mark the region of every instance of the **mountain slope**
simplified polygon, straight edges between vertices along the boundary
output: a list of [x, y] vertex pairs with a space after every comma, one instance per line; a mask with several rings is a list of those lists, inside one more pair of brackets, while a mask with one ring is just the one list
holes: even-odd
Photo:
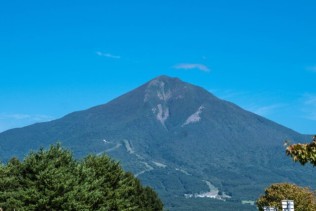
[[31, 149], [37, 149], [41, 146], [46, 147], [50, 144], [60, 140], [67, 147], [74, 151], [75, 156], [81, 157], [89, 153], [106, 153], [116, 159], [120, 160], [124, 168], [133, 172], [145, 183], [155, 188], [170, 209], [179, 209], [179, 200], [183, 206], [185, 195], [191, 203], [196, 193], [206, 193], [206, 196], [238, 203], [242, 200], [254, 200], [262, 192], [264, 187], [275, 182], [288, 181], [316, 186], [313, 177], [315, 171], [310, 168], [301, 168], [290, 161], [284, 154], [284, 149], [282, 145], [285, 139], [308, 141], [309, 138], [262, 117], [246, 111], [231, 103], [219, 99], [202, 88], [183, 82], [178, 79], [165, 76], [160, 76], [132, 91], [113, 100], [109, 103], [91, 108], [87, 110], [72, 113], [60, 119], [45, 123], [41, 123], [18, 129], [9, 130], [0, 134], [0, 151], [2, 160], [6, 160], [13, 155], [22, 157]]

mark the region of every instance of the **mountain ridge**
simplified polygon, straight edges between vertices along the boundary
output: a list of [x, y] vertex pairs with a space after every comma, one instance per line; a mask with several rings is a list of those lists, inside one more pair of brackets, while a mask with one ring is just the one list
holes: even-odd
[[[135, 89], [104, 104], [81, 111], [71, 113], [59, 119], [44, 123], [39, 123], [19, 129], [15, 129], [0, 133], [0, 156], [2, 160], [6, 160], [15, 155], [21, 158], [31, 149], [48, 146], [58, 140], [73, 151], [76, 157], [80, 158], [89, 153], [106, 153], [121, 162], [124, 168], [132, 172], [140, 178], [142, 182], [155, 188], [164, 200], [168, 208], [173, 209], [172, 203], [178, 202], [175, 206], [175, 210], [191, 200], [184, 197], [200, 193], [217, 193], [216, 197], [222, 200], [254, 200], [267, 185], [274, 182], [289, 181], [301, 184], [311, 184], [316, 186], [312, 178], [314, 171], [310, 168], [300, 169], [285, 156], [283, 145], [285, 139], [309, 141], [309, 137], [301, 134], [265, 118], [247, 111], [232, 103], [218, 98], [203, 88], [184, 82], [177, 78], [171, 78], [167, 76], [159, 76]], [[220, 198], [229, 193], [229, 197]], [[224, 195], [217, 195], [220, 191]], [[213, 191], [208, 188], [215, 187]], [[304, 173], [305, 177], [301, 178]]]

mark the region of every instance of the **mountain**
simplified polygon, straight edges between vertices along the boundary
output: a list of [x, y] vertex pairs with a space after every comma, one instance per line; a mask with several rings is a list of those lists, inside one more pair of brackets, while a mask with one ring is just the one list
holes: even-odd
[[230, 210], [237, 207], [241, 210], [255, 210], [254, 206], [242, 205], [242, 201], [250, 203], [258, 197], [269, 184], [288, 181], [315, 188], [315, 169], [294, 164], [285, 154], [283, 144], [285, 139], [304, 141], [310, 141], [310, 137], [299, 133], [245, 110], [229, 102], [219, 99], [204, 89], [184, 82], [178, 79], [165, 76], [160, 76], [137, 88], [105, 104], [82, 111], [72, 113], [54, 121], [36, 124], [22, 128], [9, 130], [0, 134], [0, 159], [6, 161], [13, 156], [23, 158], [30, 150], [48, 146], [57, 141], [62, 142], [63, 146], [70, 148], [78, 159], [89, 153], [105, 153], [120, 161], [124, 168], [134, 173], [144, 184], [149, 185], [157, 191], [169, 210], [193, 210], [212, 208], [219, 210]]

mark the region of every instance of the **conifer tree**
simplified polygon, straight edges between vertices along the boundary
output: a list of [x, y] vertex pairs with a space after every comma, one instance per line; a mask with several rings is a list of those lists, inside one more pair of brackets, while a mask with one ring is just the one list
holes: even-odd
[[98, 156], [94, 155], [90, 155], [82, 160], [78, 161], [74, 159], [70, 151], [63, 149], [60, 144], [51, 146], [49, 150], [40, 149], [38, 152], [31, 152], [21, 163], [17, 158], [12, 158], [6, 165], [0, 164], [0, 207], [6, 210], [111, 210], [149, 210], [163, 210], [163, 205], [157, 195], [151, 188], [142, 186], [139, 180], [130, 173], [123, 171], [118, 162], [115, 162], [105, 155]]

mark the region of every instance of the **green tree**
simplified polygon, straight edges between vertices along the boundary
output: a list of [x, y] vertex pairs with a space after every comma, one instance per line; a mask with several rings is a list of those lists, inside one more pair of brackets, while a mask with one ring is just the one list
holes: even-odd
[[316, 209], [316, 200], [315, 193], [312, 192], [309, 188], [305, 188], [297, 186], [293, 184], [284, 183], [280, 183], [278, 184], [273, 184], [265, 190], [265, 194], [260, 197], [256, 202], [257, 205], [260, 211], [263, 211], [263, 207], [266, 206], [273, 206], [278, 208], [278, 210], [282, 210], [281, 203], [282, 200], [286, 199], [290, 200], [294, 200], [294, 204], [295, 208], [296, 211], [315, 211]]
[[75, 160], [70, 151], [64, 149], [58, 144], [47, 150], [41, 149], [37, 152], [32, 152], [21, 162], [14, 157], [5, 165], [0, 165], [0, 206], [6, 210], [107, 210], [163, 210], [163, 205], [157, 195], [151, 188], [142, 186], [138, 179], [131, 174], [126, 172], [120, 167], [119, 163], [112, 160], [105, 155], [97, 156], [91, 155], [80, 161]]
[[312, 142], [308, 144], [297, 144], [289, 145], [286, 149], [287, 156], [288, 155], [292, 157], [292, 158], [295, 162], [299, 162], [303, 165], [307, 164], [305, 163], [311, 163], [314, 167], [316, 164], [316, 136], [314, 136]]
[[[259, 208], [259, 210], [263, 210], [263, 206], [275, 206], [281, 209], [280, 201], [285, 199], [294, 200], [295, 210], [302, 211], [312, 211], [316, 210], [316, 200], [315, 193], [310, 190], [309, 188], [305, 188], [301, 187], [291, 184], [283, 183], [278, 184], [274, 184], [267, 188], [264, 195], [259, 198], [256, 202]], [[316, 164], [316, 136], [314, 136], [312, 142], [307, 144], [294, 144], [287, 146], [286, 150], [286, 154], [291, 157], [295, 162], [299, 162], [303, 165], [310, 163], [315, 166]]]

